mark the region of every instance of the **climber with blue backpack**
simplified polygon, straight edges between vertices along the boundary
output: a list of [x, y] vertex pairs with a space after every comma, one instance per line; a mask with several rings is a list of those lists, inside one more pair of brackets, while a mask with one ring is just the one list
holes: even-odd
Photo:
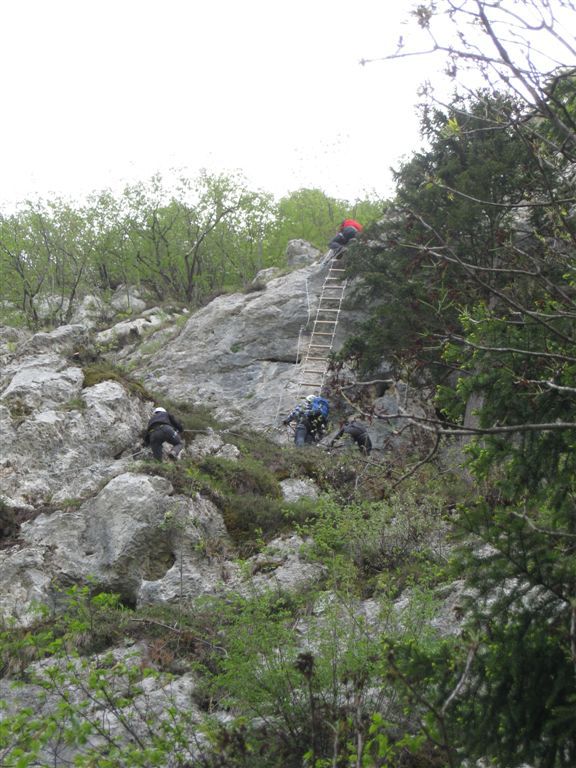
[[296, 406], [289, 416], [284, 419], [282, 423], [286, 426], [292, 422], [296, 422], [294, 441], [297, 446], [301, 446], [320, 441], [325, 434], [327, 429], [329, 410], [329, 404], [327, 400], [320, 396], [312, 395], [308, 395], [303, 402]]

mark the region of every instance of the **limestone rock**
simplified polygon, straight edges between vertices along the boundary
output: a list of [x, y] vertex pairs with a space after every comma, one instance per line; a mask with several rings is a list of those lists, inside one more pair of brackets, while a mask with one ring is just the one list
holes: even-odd
[[32, 334], [26, 330], [14, 328], [7, 326], [0, 325], [0, 366], [4, 366], [17, 352], [20, 347], [29, 339]]
[[110, 300], [110, 304], [116, 311], [133, 314], [140, 314], [146, 307], [146, 302], [140, 297], [140, 293], [137, 287], [121, 285], [116, 290]]
[[236, 446], [229, 444], [225, 444], [222, 438], [216, 433], [212, 429], [208, 429], [206, 433], [196, 436], [194, 440], [186, 449], [186, 454], [195, 459], [200, 459], [206, 456], [217, 456], [231, 460], [236, 460], [240, 457], [240, 452]]
[[0, 572], [9, 577], [0, 584], [0, 612], [18, 623], [27, 624], [33, 615], [33, 602], [55, 607], [66, 602], [65, 589], [74, 584], [90, 584], [101, 590], [119, 593], [125, 602], [136, 606], [149, 602], [166, 602], [193, 597], [218, 589], [221, 573], [219, 564], [211, 562], [204, 553], [215, 539], [226, 540], [226, 531], [221, 516], [211, 502], [201, 498], [191, 499], [174, 495], [170, 483], [162, 477], [125, 473], [114, 478], [95, 496], [77, 508], [42, 514], [22, 526], [21, 538], [23, 546], [0, 552]]
[[240, 594], [251, 596], [270, 590], [281, 591], [300, 591], [320, 581], [325, 574], [325, 568], [321, 564], [310, 562], [301, 551], [306, 543], [298, 534], [284, 537], [279, 537], [270, 542], [263, 551], [254, 556], [246, 562], [251, 574], [247, 580], [238, 570], [228, 581], [228, 588], [237, 589]]
[[83, 390], [73, 389], [68, 392], [70, 408], [66, 402], [60, 406], [34, 402], [35, 408], [23, 417], [12, 413], [10, 400], [1, 395], [0, 424], [12, 440], [0, 442], [0, 474], [3, 492], [16, 499], [19, 504], [35, 498], [35, 502], [83, 497], [94, 492], [101, 483], [124, 470], [129, 458], [119, 461], [115, 458], [130, 447], [137, 446], [151, 406], [130, 396], [119, 382], [105, 381]]
[[71, 322], [75, 324], [80, 324], [91, 329], [98, 325], [104, 319], [110, 318], [113, 314], [109, 305], [105, 303], [101, 297], [96, 295], [87, 295], [74, 307]]
[[286, 501], [291, 502], [295, 502], [302, 498], [317, 499], [320, 491], [312, 479], [303, 479], [289, 478], [280, 482], [283, 496]]
[[254, 285], [265, 285], [271, 280], [281, 275], [281, 269], [277, 267], [271, 267], [269, 268], [260, 270], [256, 275], [252, 283]]
[[289, 267], [296, 268], [306, 266], [315, 262], [322, 257], [322, 253], [316, 248], [306, 241], [301, 239], [289, 240], [286, 250], [286, 259]]
[[[150, 731], [150, 721], [157, 726], [172, 717], [171, 711], [185, 711], [198, 720], [200, 713], [192, 700], [196, 682], [194, 674], [187, 672], [176, 678], [164, 672], [151, 676], [141, 676], [137, 686], [129, 683], [126, 675], [119, 672], [115, 673], [114, 669], [131, 669], [133, 674], [140, 668], [151, 665], [150, 650], [143, 642], [125, 647], [115, 648], [108, 652], [91, 656], [84, 665], [80, 659], [68, 659], [64, 662], [35, 662], [26, 669], [26, 679], [36, 681], [21, 683], [15, 688], [11, 679], [0, 679], [0, 699], [5, 703], [7, 715], [14, 715], [28, 707], [38, 717], [56, 712], [64, 697], [74, 706], [80, 706], [87, 721], [99, 723], [100, 727], [92, 730], [85, 744], [81, 739], [77, 745], [70, 744], [59, 731], [47, 739], [38, 756], [37, 765], [65, 766], [74, 764], [75, 759], [90, 749], [105, 753], [111, 741], [118, 744], [134, 744], [137, 738], [146, 739]], [[127, 703], [120, 708], [111, 706], [106, 696], [93, 695], [86, 697], [91, 684], [88, 678], [92, 669], [109, 670], [107, 689], [109, 695], [125, 697]], [[66, 679], [65, 692], [49, 684], [48, 691], [42, 683], [53, 676], [54, 672]], [[62, 719], [62, 726], [71, 726], [70, 722]], [[174, 744], [175, 752], [180, 745]]]
[[158, 317], [153, 315], [146, 318], [142, 317], [127, 321], [120, 322], [107, 329], [96, 334], [96, 343], [102, 346], [111, 345], [119, 345], [124, 343], [128, 340], [135, 340], [141, 337], [145, 331], [150, 330], [161, 324], [162, 320]]
[[23, 343], [19, 349], [20, 356], [24, 356], [37, 355], [43, 353], [57, 354], [61, 356], [70, 356], [80, 348], [85, 347], [89, 342], [89, 332], [85, 325], [78, 324], [63, 325], [50, 332], [40, 332], [33, 335], [30, 339]]
[[68, 401], [80, 393], [84, 377], [79, 367], [68, 367], [61, 371], [54, 370], [49, 368], [30, 366], [21, 368], [14, 376], [9, 384], [0, 396], [2, 400], [9, 402], [17, 399], [22, 403], [31, 408], [42, 406], [49, 408]]

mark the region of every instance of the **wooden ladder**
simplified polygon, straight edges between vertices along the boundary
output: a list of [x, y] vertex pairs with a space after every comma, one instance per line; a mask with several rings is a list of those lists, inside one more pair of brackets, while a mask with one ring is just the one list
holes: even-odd
[[339, 262], [327, 253], [325, 259], [329, 261], [329, 269], [320, 294], [318, 306], [306, 352], [301, 367], [297, 392], [297, 400], [308, 394], [321, 394], [330, 361], [329, 355], [332, 349], [348, 279], [344, 278], [345, 269], [336, 266]]

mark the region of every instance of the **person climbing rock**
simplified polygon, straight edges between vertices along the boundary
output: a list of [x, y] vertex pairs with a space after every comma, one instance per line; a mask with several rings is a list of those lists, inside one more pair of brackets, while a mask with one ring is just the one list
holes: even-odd
[[[308, 395], [302, 402], [296, 406], [289, 416], [284, 419], [282, 423], [286, 426], [292, 422], [297, 422], [295, 437], [295, 443], [298, 445], [304, 442], [307, 443], [318, 441], [322, 438], [326, 430], [329, 411], [329, 403], [325, 398], [314, 395]], [[305, 428], [302, 435], [301, 428]]]
[[167, 442], [173, 446], [172, 455], [177, 459], [181, 457], [181, 452], [184, 446], [181, 436], [183, 429], [183, 425], [163, 407], [155, 407], [148, 423], [144, 440], [144, 444], [150, 446], [154, 459], [158, 461], [162, 460], [163, 443]]
[[336, 258], [340, 256], [344, 247], [361, 232], [363, 231], [363, 227], [360, 223], [353, 219], [345, 219], [340, 225], [338, 233], [333, 237], [328, 246], [332, 252], [332, 256]]
[[372, 448], [372, 443], [367, 429], [363, 423], [359, 421], [356, 416], [352, 416], [343, 424], [338, 432], [331, 441], [330, 447], [333, 447], [335, 442], [341, 438], [345, 434], [349, 435], [358, 446], [361, 453], [366, 456], [370, 455]]

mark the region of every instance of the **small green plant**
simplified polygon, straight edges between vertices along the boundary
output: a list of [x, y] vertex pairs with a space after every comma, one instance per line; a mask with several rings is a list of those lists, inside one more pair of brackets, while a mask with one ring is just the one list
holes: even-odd
[[104, 381], [115, 381], [119, 383], [129, 392], [142, 400], [149, 401], [154, 400], [153, 396], [142, 384], [131, 377], [124, 369], [107, 362], [97, 362], [83, 367], [84, 378], [83, 387], [88, 388]]
[[19, 398], [10, 398], [9, 400], [5, 401], [10, 413], [12, 419], [18, 424], [23, 422], [27, 417], [33, 413], [33, 408], [26, 402]]
[[73, 398], [59, 406], [59, 409], [63, 411], [85, 411], [87, 407], [86, 401], [80, 396]]

